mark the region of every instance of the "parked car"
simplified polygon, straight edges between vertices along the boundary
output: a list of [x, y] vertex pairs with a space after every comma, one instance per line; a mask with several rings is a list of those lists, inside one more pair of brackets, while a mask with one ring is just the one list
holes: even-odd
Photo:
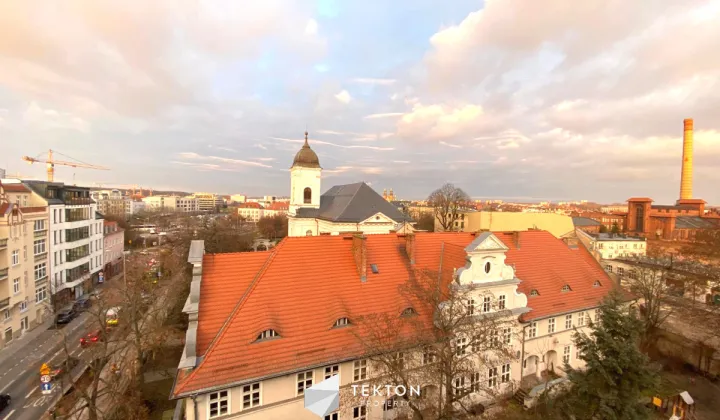
[[80, 338], [80, 344], [82, 348], [87, 347], [96, 343], [103, 340], [102, 331], [100, 330], [90, 331], [86, 336]]
[[0, 412], [1, 412], [7, 408], [10, 404], [11, 403], [11, 399], [10, 395], [6, 394], [0, 394]]
[[74, 304], [73, 305], [73, 310], [76, 312], [82, 312], [90, 308], [92, 304], [89, 298], [81, 298], [77, 300], [76, 300]]
[[74, 309], [70, 308], [71, 309], [64, 309], [59, 311], [56, 315], [56, 323], [59, 324], [66, 324], [70, 322], [76, 317], [76, 313]]
[[106, 311], [106, 325], [109, 326], [114, 326], [118, 325], [119, 321], [119, 319], [120, 307], [113, 307], [115, 308], [111, 308]]

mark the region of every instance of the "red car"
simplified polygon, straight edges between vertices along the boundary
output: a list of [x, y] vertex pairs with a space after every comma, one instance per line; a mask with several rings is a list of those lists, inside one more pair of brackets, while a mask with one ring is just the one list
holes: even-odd
[[81, 347], [86, 347], [90, 345], [92, 345], [100, 341], [102, 341], [102, 332], [101, 330], [97, 330], [87, 334], [87, 335], [81, 338], [80, 339], [80, 343]]

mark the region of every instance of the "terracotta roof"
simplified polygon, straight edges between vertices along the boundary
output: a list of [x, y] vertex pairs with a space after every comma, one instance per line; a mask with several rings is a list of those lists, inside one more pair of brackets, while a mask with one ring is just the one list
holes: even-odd
[[2, 188], [7, 192], [24, 192], [26, 193], [31, 191], [22, 184], [17, 183], [13, 183], [9, 184], [5, 183], [6, 184], [2, 184]]
[[[406, 236], [393, 234], [367, 235], [367, 282], [360, 281], [352, 250], [352, 237], [333, 236], [287, 237], [272, 251], [254, 253], [208, 254], [204, 255], [199, 310], [197, 350], [202, 359], [193, 371], [179, 371], [173, 395], [179, 396], [258, 379], [270, 375], [282, 375], [310, 366], [319, 366], [362, 356], [363, 349], [356, 336], [359, 326], [332, 328], [333, 318], [346, 316], [350, 319], [370, 313], [398, 314], [410, 304], [431, 328], [431, 315], [421, 302], [413, 302], [399, 293], [399, 287], [407, 282], [413, 272], [406, 251]], [[495, 234], [508, 246], [506, 263], [515, 265], [517, 277], [522, 281], [518, 290], [528, 293], [537, 288], [539, 296], [529, 297], [530, 312], [524, 316], [525, 321], [597, 305], [613, 284], [605, 272], [584, 248], [571, 249], [546, 231], [524, 231], [519, 233], [519, 249], [514, 242], [512, 233]], [[440, 271], [448, 280], [454, 269], [464, 267], [466, 263], [465, 247], [477, 237], [474, 233], [416, 233], [414, 269]], [[254, 343], [260, 331], [274, 328], [281, 338]], [[560, 292], [565, 283], [571, 287], [571, 292]], [[370, 264], [377, 265], [378, 274], [371, 272]], [[591, 286], [597, 279], [602, 287]]]
[[629, 203], [629, 201], [642, 202], [650, 202], [654, 201], [650, 198], [646, 197], [632, 197], [627, 200]]
[[264, 207], [263, 206], [256, 202], [248, 202], [238, 205], [238, 208], [250, 208], [261, 209]]
[[265, 208], [269, 210], [283, 211], [287, 211], [289, 208], [289, 203], [287, 202], [274, 202]]

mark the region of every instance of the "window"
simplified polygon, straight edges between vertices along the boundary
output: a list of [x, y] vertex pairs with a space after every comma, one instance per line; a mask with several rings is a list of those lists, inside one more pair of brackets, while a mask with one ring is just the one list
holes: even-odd
[[229, 406], [230, 402], [228, 390], [218, 392], [211, 393], [209, 397], [209, 418], [213, 418], [225, 415], [229, 413]]
[[402, 352], [398, 352], [393, 356], [393, 360], [401, 370], [404, 366], [404, 353]]
[[27, 261], [27, 246], [23, 246], [23, 260], [26, 261]]
[[624, 275], [624, 268], [622, 267], [618, 267], [617, 269], [617, 273], [619, 277], [623, 277]]
[[297, 374], [297, 395], [303, 395], [305, 390], [313, 385], [313, 370], [301, 373]]
[[11, 256], [11, 260], [12, 266], [18, 265], [20, 261], [19, 256], [19, 250], [13, 250]]
[[486, 274], [489, 274], [491, 270], [491, 264], [490, 262], [486, 262], [484, 266], [484, 270]]
[[572, 314], [568, 314], [565, 318], [565, 329], [568, 329], [572, 328]]
[[470, 391], [473, 392], [479, 392], [480, 390], [480, 374], [479, 372], [475, 372], [470, 375]]
[[333, 376], [338, 375], [339, 375], [339, 365], [331, 365], [333, 366], [329, 366], [325, 367], [324, 374], [324, 379], [328, 379]]
[[45, 239], [41, 239], [39, 240], [35, 240], [34, 243], [34, 255], [38, 255], [46, 252], [46, 243]]
[[19, 294], [20, 292], [20, 277], [13, 279], [13, 293], [15, 294]]
[[312, 230], [307, 230], [306, 232], [306, 236], [312, 236]]
[[594, 316], [594, 322], [597, 323], [599, 322], [600, 318], [600, 311], [599, 309], [595, 311]]
[[498, 309], [500, 310], [504, 310], [506, 307], [506, 296], [504, 295], [500, 295], [498, 298]]
[[530, 324], [530, 328], [528, 330], [528, 336], [529, 338], [533, 338], [536, 337], [537, 331], [537, 322], [533, 322]]
[[354, 375], [353, 374], [354, 381], [367, 380], [367, 359], [363, 359], [354, 361], [353, 365]]
[[461, 337], [463, 338], [457, 338], [456, 341], [456, 355], [459, 356], [465, 355], [467, 346], [467, 341], [468, 341], [466, 337]]
[[465, 386], [465, 377], [463, 376], [459, 376], [454, 379], [454, 392], [455, 396], [459, 396], [463, 393]]
[[4, 334], [5, 342], [8, 343], [11, 341], [12, 341], [13, 337], [12, 328], [10, 327], [8, 328], [6, 328]]
[[43, 301], [47, 298], [47, 287], [43, 286], [36, 289], [36, 303], [39, 303]]
[[337, 327], [349, 325], [349, 321], [347, 317], [344, 317], [340, 318], [335, 322], [334, 327]]
[[353, 420], [367, 420], [367, 407], [366, 405], [363, 405], [359, 406], [353, 407]]
[[38, 220], [34, 221], [34, 231], [40, 231], [45, 230], [45, 220]]
[[593, 284], [593, 287], [601, 287], [601, 285], [600, 281], [596, 280]]
[[497, 386], [497, 380], [498, 372], [497, 367], [492, 367], [494, 368], [489, 368], [488, 373], [488, 387], [491, 388]]
[[506, 383], [510, 381], [510, 376], [511, 366], [509, 363], [507, 364], [502, 365], [501, 370], [501, 383]]
[[47, 276], [46, 263], [43, 262], [34, 266], [35, 281], [42, 279]]
[[[498, 347], [499, 341], [499, 335], [498, 330], [492, 330], [490, 333], [490, 346], [494, 348]], [[473, 347], [473, 352], [476, 352], [475, 348], [476, 346]], [[477, 347], [479, 347], [479, 342], [478, 345]], [[479, 351], [479, 350], [480, 349], [476, 350]]]
[[608, 273], [612, 273], [613, 271], [613, 267], [610, 265], [606, 265], [606, 267], [605, 268]]
[[570, 361], [571, 351], [571, 347], [572, 346], [568, 345], [564, 347], [563, 354], [563, 362], [565, 363], [569, 363]]
[[416, 314], [416, 312], [413, 308], [409, 307], [402, 311], [401, 316], [411, 316]]
[[485, 296], [483, 299], [483, 313], [485, 313], [490, 312], [491, 308], [491, 299], [493, 299], [489, 296]]
[[581, 326], [585, 326], [586, 320], [586, 313], [584, 312], [580, 312], [578, 316], [578, 326], [583, 327]]
[[638, 278], [637, 271], [633, 269], [631, 269], [628, 273], [629, 278], [632, 279], [636, 279]]
[[512, 329], [510, 328], [504, 328], [503, 331], [503, 343], [507, 345], [510, 345], [512, 341]]
[[563, 292], [567, 292], [571, 291], [571, 289], [569, 285], [564, 285], [561, 290]]
[[255, 407], [261, 405], [261, 392], [260, 383], [254, 383], [242, 387], [242, 393], [243, 409], [247, 409]]
[[260, 333], [257, 337], [257, 341], [263, 340], [275, 337], [279, 337], [279, 335], [276, 331], [272, 329], [268, 329]]
[[339, 416], [338, 412], [336, 412], [329, 414], [324, 417], [324, 420], [339, 420]]
[[530, 292], [530, 296], [538, 296], [539, 294], [537, 290], [536, 289], [532, 289]]
[[423, 351], [422, 360], [422, 364], [425, 365], [436, 362], [436, 354], [433, 348], [425, 348]]
[[306, 187], [303, 192], [303, 200], [304, 204], [310, 204], [312, 201], [312, 193], [311, 188], [307, 187]]
[[474, 315], [475, 305], [475, 303], [473, 299], [469, 299], [467, 303], [467, 314], [470, 315]]
[[4, 320], [7, 320], [11, 318], [11, 314], [9, 309], [5, 309], [3, 313], [4, 317], [3, 315]]
[[20, 312], [24, 312], [27, 311], [28, 307], [28, 300], [26, 297], [20, 304]]
[[552, 318], [548, 319], [548, 334], [551, 334], [555, 332], [555, 318]]

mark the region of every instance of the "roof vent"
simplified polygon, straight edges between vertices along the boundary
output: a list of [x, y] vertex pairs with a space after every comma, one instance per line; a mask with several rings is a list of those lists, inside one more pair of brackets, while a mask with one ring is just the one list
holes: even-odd
[[376, 264], [371, 264], [371, 269], [373, 274], [379, 274], [379, 270]]

